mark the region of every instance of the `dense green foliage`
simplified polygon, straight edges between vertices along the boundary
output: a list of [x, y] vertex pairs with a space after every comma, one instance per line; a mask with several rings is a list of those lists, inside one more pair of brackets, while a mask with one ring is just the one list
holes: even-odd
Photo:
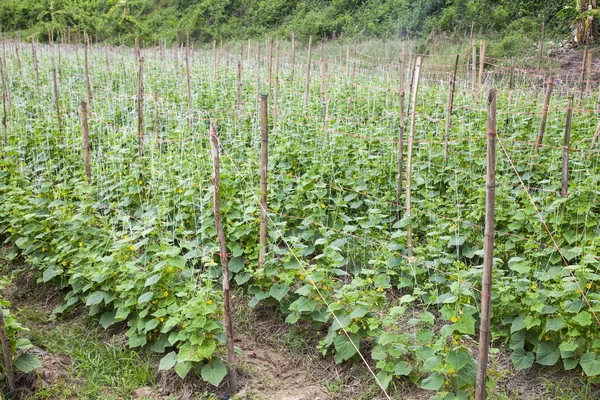
[[[242, 111], [236, 114], [237, 56], [219, 54], [215, 71], [212, 51], [190, 55], [192, 128], [189, 124], [184, 60], [176, 50], [145, 53], [145, 156], [140, 160], [137, 150], [137, 61], [132, 51], [100, 47], [91, 49], [93, 101], [90, 116], [93, 178], [89, 186], [83, 176], [79, 103], [87, 97], [82, 51], [62, 46], [54, 49], [63, 126], [59, 133], [53, 99], [50, 48], [39, 45], [40, 91], [38, 96], [30, 52], [21, 47], [21, 63], [8, 47], [8, 145], [0, 162], [0, 233], [13, 245], [13, 256], [24, 256], [41, 282], [52, 282], [66, 293], [65, 303], [54, 311], [59, 314], [81, 303], [106, 327], [127, 324], [129, 345], [164, 354], [159, 366], [184, 376], [193, 370], [216, 386], [225, 376], [219, 258], [212, 205], [212, 168], [206, 131], [209, 118], [216, 118], [222, 149], [222, 205], [233, 283], [251, 295], [251, 307], [261, 303], [280, 310], [291, 325], [301, 322], [320, 335], [319, 349], [339, 362], [358, 358], [353, 343], [374, 362], [379, 380], [390, 390], [409, 381], [447, 398], [467, 398], [475, 381], [475, 354], [482, 258], [485, 185], [485, 126], [484, 95], [475, 95], [462, 75], [455, 102], [449, 160], [443, 166], [443, 127], [447, 90], [446, 75], [426, 66], [417, 102], [411, 218], [396, 206], [398, 111], [398, 73], [362, 54], [353, 80], [346, 76], [343, 62], [332, 63], [329, 108], [320, 98], [319, 77], [313, 75], [308, 105], [303, 98], [305, 64], [295, 65], [296, 79], [291, 82], [291, 65], [283, 63], [279, 98], [279, 123], [270, 138], [269, 200], [270, 232], [265, 266], [258, 266], [258, 128], [256, 118], [256, 65], [244, 60]], [[509, 102], [508, 90], [499, 90], [498, 133], [561, 249], [557, 252], [505, 155], [498, 149], [495, 258], [492, 339], [511, 350], [515, 370], [529, 368], [533, 363], [580, 370], [589, 377], [600, 375], [598, 326], [593, 313], [600, 311], [598, 182], [600, 169], [596, 150], [589, 150], [590, 131], [594, 130], [596, 96], [586, 96], [574, 119], [570, 157], [571, 169], [568, 199], [559, 195], [561, 143], [566, 96], [556, 89], [543, 146], [532, 162], [530, 142], [537, 128], [540, 105], [525, 75], [520, 75]], [[407, 225], [415, 233], [415, 258], [407, 258]], [[490, 73], [486, 82], [506, 88], [507, 76]], [[490, 387], [503, 372], [491, 368]], [[324, 114], [330, 115], [329, 132], [324, 129]], [[267, 67], [260, 67], [264, 92]], [[325, 54], [340, 54], [336, 46]], [[583, 289], [592, 308], [582, 298]], [[155, 100], [158, 125], [154, 123]]]
[[514, 0], [297, 0], [5, 0], [0, 3], [0, 23], [4, 31], [22, 31], [22, 35], [37, 34], [41, 40], [46, 40], [49, 27], [58, 33], [69, 27], [81, 31], [86, 30], [100, 41], [109, 40], [117, 44], [121, 39], [130, 44], [137, 35], [147, 44], [164, 37], [170, 42], [185, 40], [187, 36], [196, 41], [206, 41], [214, 39], [234, 40], [273, 33], [287, 38], [294, 30], [301, 40], [311, 35], [318, 37], [407, 37], [412, 38], [437, 33], [460, 35], [470, 34], [473, 25], [475, 35], [482, 32], [489, 34], [502, 32], [538, 38], [542, 21], [546, 22], [549, 32], [566, 33], [574, 16], [570, 12], [559, 13], [569, 2], [562, 0], [532, 1]]

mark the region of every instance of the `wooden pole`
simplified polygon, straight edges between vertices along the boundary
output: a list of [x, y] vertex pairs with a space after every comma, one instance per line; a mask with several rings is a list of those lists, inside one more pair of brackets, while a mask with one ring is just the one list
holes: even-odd
[[592, 52], [588, 52], [587, 61], [586, 82], [586, 93], [590, 93], [591, 87], [591, 74], [593, 65], [592, 60], [593, 55]]
[[9, 342], [6, 334], [3, 310], [0, 306], [0, 341], [1, 345], [6, 377], [9, 390], [11, 394], [15, 393], [16, 389], [15, 380], [13, 370]]
[[407, 248], [409, 258], [414, 256], [413, 248], [411, 220], [411, 197], [412, 163], [414, 136], [416, 112], [416, 101], [418, 90], [419, 81], [422, 57], [418, 56], [416, 60], [415, 68], [412, 98], [410, 129], [409, 138], [407, 158], [406, 179], [406, 210], [405, 214], [408, 220], [408, 225], [406, 226], [407, 232]]
[[158, 103], [158, 99], [157, 92], [155, 91], [153, 92], [154, 108], [154, 130], [155, 138], [157, 143], [157, 147], [159, 144], [159, 122]]
[[486, 45], [485, 41], [482, 40], [480, 43], [480, 52], [479, 67], [479, 71], [478, 84], [481, 85], [483, 84], [483, 76], [485, 61], [485, 55]]
[[89, 74], [88, 55], [89, 38], [86, 31], [84, 31], [84, 57], [85, 69], [86, 83], [87, 97], [88, 103], [86, 104], [90, 107], [92, 107], [92, 93]]
[[328, 140], [329, 126], [330, 101], [330, 93], [331, 81], [330, 70], [331, 66], [329, 63], [326, 64], [327, 74], [325, 93], [325, 109], [324, 132], [324, 136], [325, 140]]
[[580, 96], [579, 101], [580, 106], [582, 103], [584, 91], [584, 80], [586, 69], [588, 50], [587, 46], [584, 47], [584, 48], [582, 65], [580, 78], [579, 87]]
[[319, 98], [321, 103], [323, 102], [324, 98], [324, 73], [325, 75], [324, 66], [324, 49], [323, 42], [321, 42], [320, 46], [320, 50], [319, 71], [320, 75], [319, 94]]
[[305, 107], [309, 106], [308, 105], [309, 98], [310, 78], [311, 65], [312, 47], [312, 36], [313, 35], [309, 36], [308, 52], [307, 65], [306, 75], [305, 96]]
[[573, 93], [569, 97], [567, 112], [563, 146], [562, 168], [562, 181], [561, 196], [566, 198], [568, 195], [568, 162], [569, 156], [570, 134], [572, 121], [573, 101]]
[[553, 82], [553, 77], [550, 77], [547, 84], [547, 88], [544, 100], [542, 111], [541, 119], [537, 139], [534, 150], [534, 156], [538, 154], [539, 148], [542, 144], [546, 123], [549, 106], [550, 101], [553, 88], [554, 80]]
[[216, 44], [216, 40], [217, 39], [213, 40], [213, 67], [215, 83], [216, 85], [217, 79], [217, 53]]
[[51, 64], [53, 83], [53, 89], [57, 118], [59, 134], [59, 143], [62, 144], [62, 124], [60, 112], [59, 99], [58, 87], [57, 80], [56, 67], [54, 61], [54, 57], [53, 46], [51, 42]]
[[187, 95], [188, 117], [188, 122], [189, 128], [192, 128], [192, 122], [193, 118], [192, 113], [191, 87], [190, 77], [189, 58], [189, 47], [190, 46], [186, 45], [185, 56], [186, 77], [187, 83]]
[[212, 180], [214, 187], [214, 215], [220, 251], [220, 257], [222, 268], [222, 280], [223, 296], [224, 314], [223, 318], [226, 331], [229, 381], [229, 391], [232, 395], [237, 392], [237, 374], [235, 362], [234, 337], [233, 333], [231, 312], [230, 295], [229, 279], [228, 256], [220, 209], [220, 183], [219, 160], [219, 146], [216, 129], [215, 120], [210, 120], [210, 138], [213, 162], [214, 176]]
[[89, 141], [88, 121], [87, 114], [87, 105], [83, 100], [81, 103], [81, 120], [82, 124], [83, 146], [83, 153], [85, 172], [87, 179], [88, 186], [91, 183], [91, 168], [90, 164]]
[[350, 55], [350, 47], [348, 46], [346, 46], [346, 58], [345, 73], [347, 79], [349, 75]]
[[398, 154], [398, 164], [397, 187], [397, 219], [400, 219], [400, 203], [403, 189], [402, 185], [403, 175], [403, 158], [404, 146], [405, 124], [405, 117], [404, 113], [405, 105], [404, 106], [405, 98], [405, 74], [406, 60], [405, 47], [403, 44], [400, 60], [400, 88], [399, 92], [400, 96], [399, 109], [399, 131]]
[[267, 105], [268, 95], [261, 95], [261, 111], [260, 115], [261, 133], [261, 153], [260, 176], [260, 217], [259, 256], [258, 261], [259, 267], [264, 267], [267, 241], [267, 214], [266, 210], [267, 204], [267, 181], [268, 159], [268, 116]]
[[292, 83], [294, 79], [295, 63], [295, 32], [292, 32], [291, 42], [292, 50], [291, 48], [292, 53], [291, 58], [291, 81]]
[[451, 124], [451, 116], [453, 108], [453, 103], [455, 87], [456, 77], [458, 66], [459, 58], [459, 54], [456, 57], [453, 75], [451, 81], [450, 81], [448, 98], [447, 107], [446, 121], [445, 128], [444, 151], [444, 157], [443, 162], [445, 166], [448, 158], [449, 144], [449, 131]]
[[539, 50], [538, 67], [537, 65], [538, 72], [541, 68], [541, 64], [543, 56], [544, 39], [545, 29], [545, 22], [542, 22], [541, 33], [541, 38], [540, 43]]
[[3, 138], [4, 138], [3, 142], [5, 150], [4, 152], [4, 156], [7, 157], [6, 148], [8, 145], [7, 117], [6, 94], [6, 90], [7, 90], [4, 73], [3, 68], [4, 63], [0, 59], [0, 70], [1, 68], [0, 74], [2, 81], [1, 93], [2, 97], [3, 113], [2, 123], [3, 129]]
[[237, 79], [238, 77], [237, 92], [237, 104], [238, 118], [241, 118], [242, 114], [242, 106], [243, 108], [242, 100], [242, 88], [243, 90], [242, 83], [242, 62], [241, 57], [239, 61], [238, 59], [238, 72]]
[[477, 47], [476, 42], [477, 41], [473, 40], [472, 45], [472, 65], [471, 69], [472, 75], [471, 79], [472, 81], [472, 90], [475, 91], [476, 87], [476, 67], [477, 51]]
[[279, 40], [276, 41], [275, 64], [274, 89], [273, 108], [273, 131], [275, 131], [277, 127], [278, 109], [279, 85], [279, 70], [280, 66], [279, 51]]
[[35, 48], [34, 41], [35, 43], [34, 37], [32, 34], [31, 37], [32, 59], [32, 63], [35, 71], [36, 83], [36, 90], [38, 103], [40, 100], [39, 77], [38, 63], [37, 61]]
[[138, 88], [138, 149], [140, 161], [141, 163], [144, 152], [144, 143], [143, 120], [143, 101], [144, 93], [143, 76], [143, 72], [144, 58], [140, 56], [139, 61]]
[[477, 367], [476, 392], [476, 400], [484, 400], [486, 393], [486, 380], [490, 338], [490, 323], [492, 287], [492, 275], [494, 248], [494, 214], [495, 192], [496, 146], [496, 93], [495, 89], [490, 89], [488, 93], [487, 138], [486, 203], [484, 255], [484, 261], [482, 277], [481, 307], [480, 320], [479, 353]]
[[267, 92], [269, 96], [271, 95], [272, 75], [273, 55], [273, 47], [272, 38], [266, 41], [268, 41], [268, 58], [269, 56], [268, 63], [268, 85]]

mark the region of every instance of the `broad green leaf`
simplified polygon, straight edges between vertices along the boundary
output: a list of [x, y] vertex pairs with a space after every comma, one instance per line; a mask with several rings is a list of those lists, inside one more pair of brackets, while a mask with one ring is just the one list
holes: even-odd
[[595, 376], [600, 375], [600, 360], [597, 359], [596, 354], [591, 352], [586, 352], [581, 358], [579, 362], [583, 370], [587, 376]]
[[535, 358], [533, 352], [527, 352], [522, 348], [516, 350], [512, 352], [510, 357], [516, 370], [519, 371], [531, 367], [533, 363]]
[[410, 365], [404, 361], [399, 361], [395, 366], [394, 370], [394, 374], [400, 376], [405, 376], [409, 374], [412, 370], [412, 366]]
[[177, 362], [177, 355], [175, 351], [172, 351], [164, 356], [160, 361], [159, 366], [159, 370], [169, 370], [174, 367]]
[[275, 298], [277, 301], [281, 301], [288, 293], [290, 289], [289, 286], [284, 283], [279, 283], [272, 286], [271, 287], [269, 293], [271, 297]]
[[23, 353], [17, 357], [14, 361], [14, 366], [22, 372], [27, 373], [35, 370], [41, 367], [42, 365], [39, 359], [31, 354]]
[[114, 310], [109, 312], [105, 312], [102, 316], [100, 320], [100, 323], [103, 328], [106, 329], [116, 322], [115, 315], [116, 317], [117, 310]]
[[437, 391], [443, 386], [445, 379], [443, 375], [437, 372], [424, 379], [421, 383], [421, 388], [429, 390], [432, 390]]
[[192, 367], [192, 363], [187, 361], [179, 361], [175, 367], [175, 371], [180, 378], [183, 379], [187, 376]]
[[139, 305], [141, 305], [151, 300], [152, 300], [153, 296], [154, 296], [154, 292], [147, 292], [139, 296], [139, 297], [137, 301]]
[[98, 304], [102, 302], [104, 298], [105, 292], [103, 291], [96, 291], [89, 296], [86, 302], [86, 306], [90, 306]]
[[206, 381], [215, 386], [218, 386], [227, 374], [227, 370], [225, 365], [220, 359], [216, 359], [210, 363], [203, 366], [201, 370], [201, 375], [202, 379]]
[[539, 364], [549, 366], [555, 365], [559, 358], [560, 354], [558, 349], [556, 345], [553, 341], [544, 341], [546, 342], [541, 342], [538, 346], [536, 354], [536, 360]]
[[145, 282], [144, 287], [150, 286], [155, 284], [161, 279], [162, 275], [160, 274], [155, 274], [147, 279]]
[[352, 342], [344, 335], [338, 335], [334, 340], [334, 344], [337, 356], [341, 358], [340, 362], [341, 361], [347, 360], [353, 356], [357, 353], [357, 349], [359, 345], [359, 339], [353, 335], [350, 335]]

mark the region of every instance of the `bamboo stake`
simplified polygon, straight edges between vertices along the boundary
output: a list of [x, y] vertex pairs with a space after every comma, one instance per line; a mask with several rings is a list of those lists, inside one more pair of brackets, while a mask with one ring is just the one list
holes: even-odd
[[405, 132], [405, 117], [404, 113], [405, 105], [404, 106], [405, 98], [405, 47], [403, 44], [400, 62], [400, 88], [399, 92], [400, 96], [399, 111], [399, 126], [398, 159], [397, 191], [397, 219], [400, 220], [400, 204], [402, 193], [403, 167], [404, 138]]
[[39, 77], [38, 63], [37, 62], [36, 53], [34, 43], [35, 41], [33, 35], [31, 35], [32, 60], [32, 63], [35, 71], [36, 81], [36, 90], [38, 103], [40, 100]]
[[88, 61], [88, 54], [89, 38], [86, 31], [84, 31], [84, 56], [85, 70], [86, 82], [87, 98], [89, 107], [92, 107], [92, 93], [90, 81]]
[[13, 372], [11, 356], [9, 343], [6, 334], [3, 310], [0, 306], [0, 340], [5, 369], [5, 373], [7, 380], [9, 390], [11, 394], [15, 393], [16, 389], [14, 374]]
[[278, 111], [279, 84], [279, 70], [280, 66], [279, 53], [279, 40], [276, 41], [275, 65], [274, 87], [273, 110], [273, 131], [275, 131], [277, 127]]
[[354, 45], [354, 58], [353, 63], [350, 80], [350, 92], [348, 110], [352, 110], [353, 106], [354, 84], [356, 70], [357, 64], [357, 55], [356, 42]]
[[309, 36], [308, 52], [307, 65], [306, 77], [305, 94], [305, 107], [309, 106], [308, 105], [309, 96], [310, 80], [311, 65], [312, 47], [312, 36], [313, 35]]
[[214, 215], [220, 251], [220, 257], [222, 268], [222, 277], [223, 299], [224, 312], [223, 317], [226, 331], [228, 368], [229, 378], [229, 390], [231, 394], [237, 393], [237, 375], [235, 359], [234, 339], [232, 323], [230, 297], [228, 256], [220, 209], [220, 182], [219, 159], [219, 146], [216, 129], [215, 120], [210, 120], [210, 137], [213, 162], [214, 176], [212, 180], [214, 187]]
[[214, 77], [216, 83], [217, 81], [217, 53], [216, 44], [216, 40], [217, 39], [213, 40], [213, 65]]
[[3, 135], [4, 139], [3, 142], [5, 150], [4, 153], [4, 157], [8, 156], [7, 155], [6, 148], [8, 145], [7, 117], [6, 96], [6, 89], [7, 91], [4, 73], [3, 69], [4, 69], [2, 60], [0, 60], [0, 67], [3, 71], [0, 71], [0, 75], [2, 80], [2, 85], [1, 90], [2, 90], [3, 116], [2, 121], [3, 131]]
[[155, 91], [153, 92], [154, 108], [154, 129], [155, 139], [157, 143], [157, 147], [159, 144], [159, 122], [158, 103], [158, 99], [157, 92]]
[[541, 38], [540, 43], [539, 50], [538, 67], [537, 65], [538, 72], [541, 68], [541, 65], [543, 54], [544, 41], [545, 27], [545, 22], [542, 22], [541, 34]]
[[88, 185], [91, 184], [91, 168], [90, 164], [89, 141], [88, 121], [87, 114], [87, 108], [86, 104], [83, 100], [81, 103], [81, 117], [82, 125], [83, 145], [83, 149], [84, 167]]
[[561, 196], [566, 198], [568, 195], [568, 162], [569, 156], [570, 134], [572, 121], [573, 101], [573, 93], [569, 97], [567, 112], [565, 129], [564, 136], [563, 150], [562, 165], [562, 181]]
[[328, 140], [329, 126], [330, 101], [330, 97], [331, 77], [330, 72], [331, 66], [328, 61], [327, 66], [327, 74], [325, 94], [325, 111], [324, 130], [324, 134], [325, 140]]
[[579, 99], [579, 105], [581, 105], [583, 100], [584, 90], [584, 80], [586, 69], [588, 50], [587, 46], [584, 47], [582, 66], [579, 85], [580, 98]]
[[346, 46], [346, 58], [345, 73], [347, 79], [349, 75], [350, 53], [350, 47], [348, 46]]
[[591, 85], [591, 75], [593, 63], [592, 62], [592, 58], [593, 56], [591, 52], [588, 52], [587, 62], [586, 81], [586, 93], [590, 93]]
[[484, 259], [482, 278], [480, 335], [479, 340], [479, 353], [477, 367], [476, 394], [476, 400], [484, 400], [486, 393], [486, 380], [490, 338], [490, 323], [492, 287], [492, 275], [494, 248], [494, 215], [495, 193], [496, 147], [496, 93], [495, 89], [490, 89], [488, 93], [487, 138], [486, 207], [485, 226]]
[[476, 87], [476, 69], [477, 49], [476, 42], [475, 39], [472, 43], [472, 69], [471, 67], [472, 75], [471, 79], [472, 81], [472, 90], [475, 91]]
[[550, 101], [553, 88], [554, 80], [553, 82], [553, 77], [550, 77], [547, 84], [547, 88], [545, 96], [542, 110], [542, 114], [537, 139], [534, 150], [534, 156], [538, 154], [539, 148], [542, 144], [546, 123], [549, 106]]
[[241, 57], [239, 61], [238, 59], [238, 72], [237, 79], [238, 77], [237, 92], [237, 102], [238, 118], [241, 118], [242, 114], [242, 106], [243, 108], [242, 99], [242, 67], [242, 62]]
[[267, 181], [268, 159], [268, 115], [267, 106], [268, 95], [261, 95], [261, 111], [260, 115], [261, 133], [261, 148], [260, 181], [260, 217], [259, 256], [258, 263], [260, 268], [264, 266], [267, 242], [267, 215], [266, 211], [267, 203]]
[[320, 50], [319, 71], [320, 75], [319, 94], [320, 102], [322, 103], [324, 99], [324, 57], [323, 59], [324, 53], [323, 42], [321, 42], [320, 46]]
[[57, 83], [56, 66], [55, 68], [54, 57], [53, 46], [51, 42], [51, 64], [53, 83], [53, 89], [57, 118], [59, 134], [59, 143], [62, 144], [62, 124], [60, 112], [59, 101], [59, 96]]
[[451, 124], [451, 116], [453, 108], [453, 103], [455, 87], [456, 77], [458, 66], [459, 58], [459, 54], [456, 57], [453, 76], [450, 82], [447, 106], [447, 110], [445, 128], [444, 153], [443, 163], [446, 164], [448, 158], [449, 144], [449, 131]]
[[482, 40], [480, 43], [480, 50], [479, 67], [479, 71], [478, 84], [481, 85], [483, 84], [483, 76], [485, 60], [485, 55], [486, 45], [485, 41]]
[[143, 117], [143, 99], [144, 93], [143, 76], [143, 72], [144, 58], [140, 56], [139, 61], [138, 88], [138, 149], [140, 161], [141, 162], [143, 157], [144, 151], [144, 146]]
[[406, 227], [407, 231], [407, 248], [409, 257], [414, 257], [412, 235], [411, 218], [412, 212], [411, 203], [412, 161], [416, 112], [416, 101], [418, 90], [422, 57], [418, 56], [416, 60], [415, 68], [412, 98], [411, 117], [407, 158], [406, 179], [406, 211], [405, 215], [408, 219], [408, 223]]
[[292, 32], [291, 43], [292, 48], [291, 63], [291, 81], [292, 83], [294, 79], [295, 63], [295, 32]]
[[192, 122], [193, 118], [192, 113], [191, 87], [190, 77], [189, 58], [189, 47], [190, 46], [186, 45], [185, 56], [186, 77], [187, 83], [187, 95], [188, 117], [188, 122], [189, 128], [192, 128]]
[[15, 52], [17, 60], [18, 67], [20, 79], [22, 80], [23, 76], [21, 59], [20, 58], [20, 44], [21, 43], [17, 42], [15, 44]]
[[273, 47], [272, 40], [268, 40], [268, 58], [269, 56], [268, 63], [268, 87], [267, 92], [269, 96], [271, 95], [272, 75], [273, 54]]

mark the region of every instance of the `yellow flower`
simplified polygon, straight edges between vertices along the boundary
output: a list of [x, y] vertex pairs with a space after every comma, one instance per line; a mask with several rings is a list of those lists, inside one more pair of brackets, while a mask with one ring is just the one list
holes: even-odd
[[589, 281], [586, 285], [586, 288], [589, 289], [593, 286], [592, 285]]
[[213, 302], [210, 298], [207, 302], [208, 306], [209, 305], [213, 304]]
[[290, 262], [290, 260], [288, 257], [285, 261], [286, 263]]
[[170, 266], [168, 267], [167, 268], [167, 272], [172, 272], [173, 270], [174, 269]]
[[300, 275], [299, 278], [300, 280], [304, 280], [306, 278], [302, 275]]
[[326, 285], [324, 285], [323, 288], [323, 290], [328, 290], [328, 286]]
[[118, 272], [113, 272], [113, 276], [118, 276]]
[[124, 235], [123, 239], [125, 240], [128, 239], [128, 235]]
[[42, 250], [40, 251], [45, 252], [45, 247], [42, 247]]
[[452, 318], [451, 316], [451, 322], [456, 323], [458, 321], [457, 317], [453, 316]]
[[379, 293], [383, 292], [383, 288], [382, 287], [378, 287], [380, 288], [377, 288], [377, 292], [381, 292]]
[[46, 231], [50, 231], [50, 228], [48, 227], [46, 227]]
[[163, 294], [165, 298], [169, 296], [169, 292], [167, 291], [166, 290]]
[[7, 166], [6, 168], [5, 166], [3, 169], [4, 172], [7, 172], [8, 170]]
[[322, 210], [323, 209], [327, 207], [326, 206], [323, 202], [321, 205]]
[[138, 182], [139, 185], [142, 185], [143, 183], [142, 179], [141, 181], [140, 179]]
[[83, 247], [83, 243], [81, 242], [79, 242], [79, 247]]
[[67, 265], [67, 262], [65, 261], [63, 261], [62, 264], [63, 267]]
[[130, 245], [129, 248], [131, 251], [134, 251], [135, 249], [134, 245]]
[[449, 372], [451, 374], [455, 373], [455, 369], [453, 368], [451, 368]]
[[160, 320], [160, 322], [164, 322], [164, 317], [161, 317]]
[[184, 190], [180, 189], [179, 188], [178, 193], [183, 193], [183, 191]]
[[537, 289], [537, 287], [534, 283], [532, 286], [531, 284], [531, 289], [532, 291], [536, 291]]
[[301, 193], [304, 189], [302, 188], [301, 188], [299, 189]]

